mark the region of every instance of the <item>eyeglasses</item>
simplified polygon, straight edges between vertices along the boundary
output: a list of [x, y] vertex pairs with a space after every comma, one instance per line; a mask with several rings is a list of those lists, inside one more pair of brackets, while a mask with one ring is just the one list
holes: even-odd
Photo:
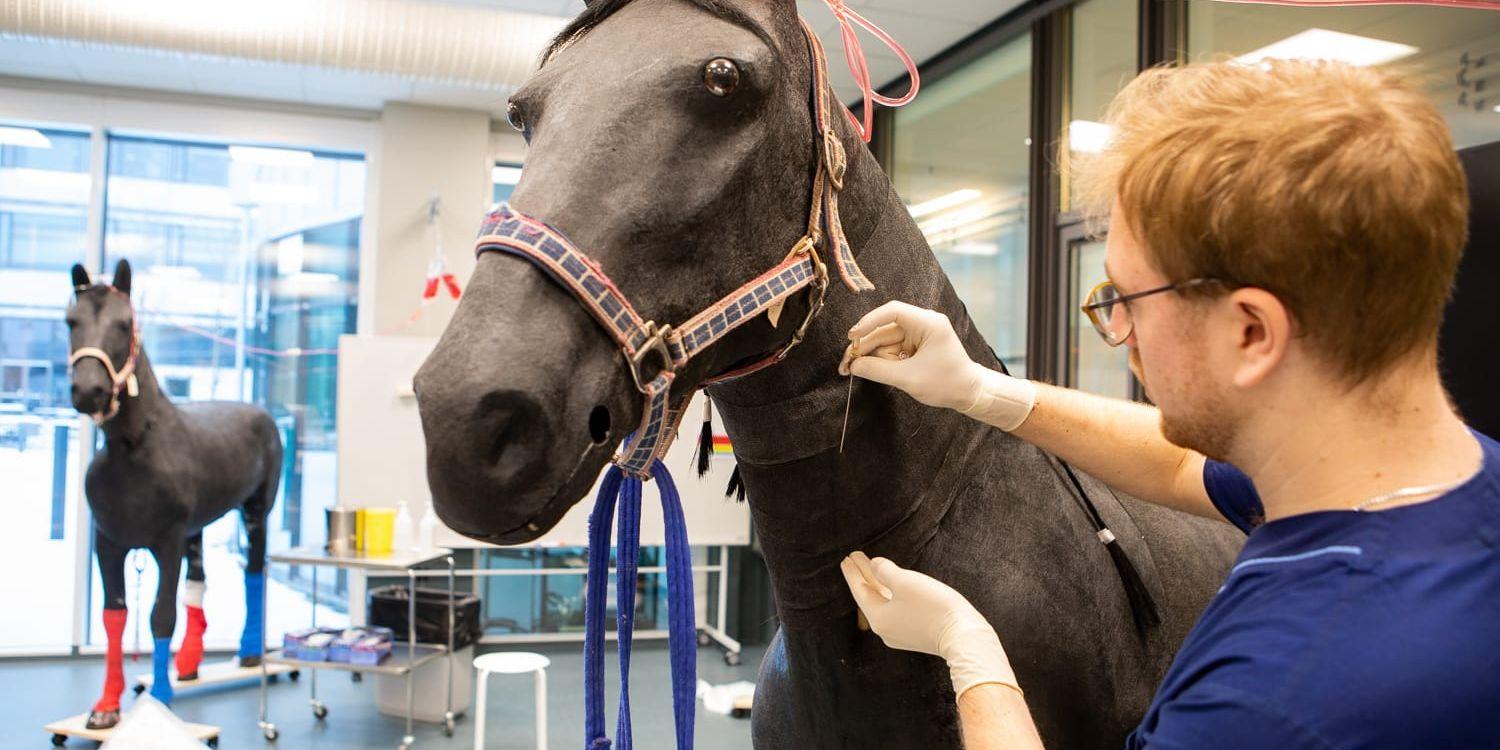
[[1199, 277], [1122, 296], [1113, 281], [1107, 280], [1096, 285], [1088, 294], [1081, 307], [1092, 323], [1095, 329], [1109, 346], [1118, 346], [1127, 340], [1133, 331], [1133, 321], [1128, 307], [1122, 303], [1160, 293], [1180, 290], [1208, 283], [1217, 283], [1222, 280], [1210, 277]]

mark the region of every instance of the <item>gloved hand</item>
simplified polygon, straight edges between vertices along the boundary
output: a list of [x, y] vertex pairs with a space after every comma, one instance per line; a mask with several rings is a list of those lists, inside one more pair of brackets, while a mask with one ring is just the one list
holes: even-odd
[[1015, 429], [1027, 419], [1035, 402], [1035, 386], [1030, 381], [1014, 378], [971, 361], [946, 315], [895, 300], [868, 312], [849, 332], [851, 343], [838, 371], [894, 386], [927, 405], [954, 409], [1007, 431]]
[[1002, 684], [1019, 691], [1020, 687], [997, 635], [982, 615], [957, 591], [924, 574], [904, 569], [884, 557], [871, 560], [862, 552], [856, 551], [841, 562], [841, 569], [857, 603], [873, 630], [889, 647], [941, 656], [947, 661], [956, 697], [977, 685], [989, 683]]

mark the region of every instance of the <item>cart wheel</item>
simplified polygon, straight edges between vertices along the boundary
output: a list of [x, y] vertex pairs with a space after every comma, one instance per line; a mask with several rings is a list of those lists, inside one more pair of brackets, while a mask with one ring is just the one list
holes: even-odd
[[700, 647], [708, 647], [712, 642], [711, 637], [705, 632], [701, 630], [697, 632], [697, 645]]
[[298, 681], [300, 677], [300, 670], [293, 670], [288, 673], [289, 679], [294, 682]]
[[268, 682], [274, 684], [279, 682], [280, 674], [273, 674], [268, 676]]
[[51, 743], [55, 746], [63, 746], [67, 740], [67, 736], [63, 734], [53, 734], [51, 738]]
[[362, 682], [362, 672], [351, 672], [351, 682], [358, 683]]
[[274, 725], [267, 725], [263, 730], [263, 735], [267, 741], [276, 741], [279, 736], [279, 732]]
[[317, 702], [313, 707], [313, 714], [316, 719], [321, 720], [325, 719], [328, 713], [328, 709], [326, 705]]
[[216, 736], [209, 738], [206, 742], [207, 746], [212, 749], [217, 749], [219, 744], [219, 738]]
[[741, 656], [739, 652], [730, 651], [726, 651], [723, 658], [726, 665], [733, 667], [741, 665]]
[[141, 684], [137, 683], [133, 688], [134, 695], [138, 696], [145, 692], [145, 686]]
[[751, 711], [740, 708], [733, 708], [730, 715], [735, 718], [745, 718], [751, 716]]
[[444, 719], [443, 732], [445, 736], [452, 737], [455, 732], [455, 718], [453, 712], [447, 712]]

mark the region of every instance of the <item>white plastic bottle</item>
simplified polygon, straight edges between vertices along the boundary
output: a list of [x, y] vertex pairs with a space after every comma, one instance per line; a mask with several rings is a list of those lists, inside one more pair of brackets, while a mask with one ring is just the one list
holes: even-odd
[[436, 548], [436, 534], [438, 521], [431, 503], [429, 503], [418, 527], [419, 546], [424, 550], [430, 550]]
[[416, 526], [406, 504], [403, 500], [399, 504], [394, 524], [392, 549], [404, 552], [414, 549], [417, 543]]

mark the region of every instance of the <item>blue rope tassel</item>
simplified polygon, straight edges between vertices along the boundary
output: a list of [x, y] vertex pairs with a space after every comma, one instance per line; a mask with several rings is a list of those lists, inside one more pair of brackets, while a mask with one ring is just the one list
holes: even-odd
[[[638, 569], [642, 480], [611, 465], [603, 481], [589, 523], [589, 568], [586, 583], [584, 663], [585, 679], [585, 750], [609, 750], [611, 743], [604, 731], [603, 670], [604, 634], [611, 528], [617, 502], [619, 509], [619, 541], [616, 557], [617, 579], [617, 627], [620, 661], [620, 708], [616, 727], [618, 750], [633, 750], [629, 695], [629, 679], [635, 603], [635, 582]], [[668, 596], [669, 648], [672, 677], [674, 722], [678, 750], [692, 750], [696, 702], [696, 635], [690, 550], [680, 497], [667, 468], [657, 459], [650, 469], [658, 483], [665, 518]]]

